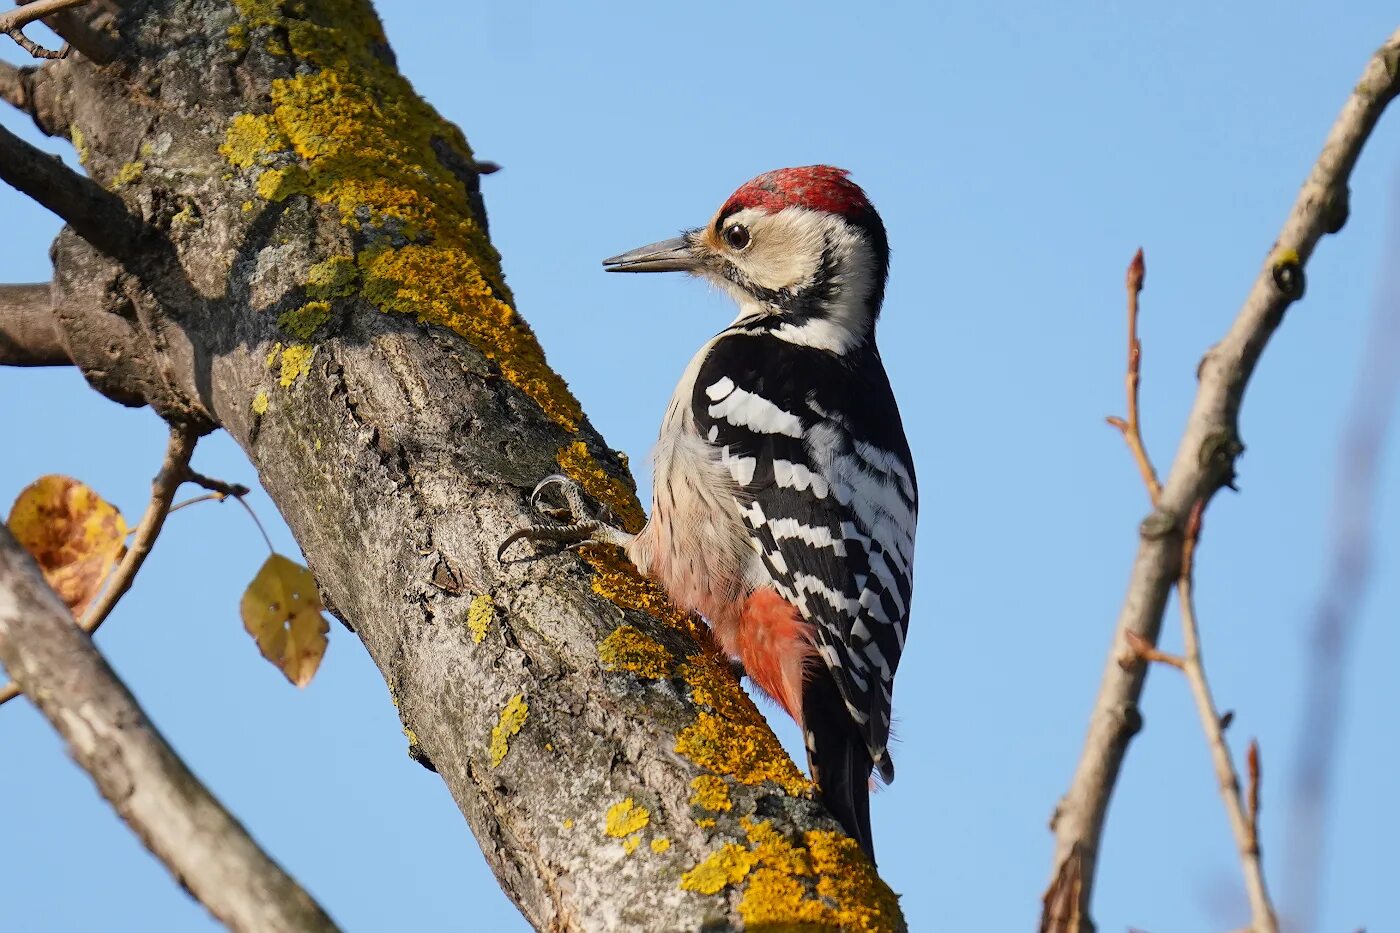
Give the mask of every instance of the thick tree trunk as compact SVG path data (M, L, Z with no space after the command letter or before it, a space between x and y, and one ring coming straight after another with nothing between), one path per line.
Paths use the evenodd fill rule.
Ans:
M101 67L77 54L29 76L32 95L46 102L46 128L70 135L91 176L122 199L151 228L148 241L108 256L67 230L54 245L54 310L65 353L100 391L125 404L150 404L168 419L228 431L245 450L299 541L333 612L360 637L389 683L417 758L443 776L507 893L539 930L725 929L791 922L877 931L904 927L895 898L823 809L699 629L608 550L498 564L494 548L524 517L524 492L547 473L569 472L634 527L641 515L616 455L603 444L515 311L487 236L474 159L460 131L419 100L399 72L366 0L171 0L125 4L112 60Z

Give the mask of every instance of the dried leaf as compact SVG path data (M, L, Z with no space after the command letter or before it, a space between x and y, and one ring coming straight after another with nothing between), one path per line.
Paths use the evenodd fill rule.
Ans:
M59 475L48 475L40 478L20 493L12 507L7 523L10 530L40 566L47 581L76 617L80 616L101 591L103 582L124 554L124 540L129 529L119 511L90 488L76 479Z
M302 688L310 682L318 668L327 646L328 624L320 612L323 608L313 576L307 568L281 555L273 554L265 562L242 596L240 610L246 629L255 639L263 656L280 669L293 684Z

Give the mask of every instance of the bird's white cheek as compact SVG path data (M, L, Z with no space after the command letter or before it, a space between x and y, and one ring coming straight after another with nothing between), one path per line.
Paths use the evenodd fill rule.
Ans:
M752 282L770 290L792 289L811 280L816 271L816 257L776 250L766 250L763 255L756 255L741 263L739 267Z

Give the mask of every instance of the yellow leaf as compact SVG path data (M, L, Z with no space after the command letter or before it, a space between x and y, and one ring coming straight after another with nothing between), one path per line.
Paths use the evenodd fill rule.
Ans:
M128 529L119 511L89 487L75 479L59 475L48 475L40 478L20 493L11 509L7 525L16 538L36 560L49 584L65 602L75 617L80 615L100 592L104 581L125 552L124 542Z
M255 639L263 656L279 668L292 683L299 687L305 687L314 676L327 647L328 624L321 614L323 608L313 576L308 569L281 555L273 554L265 562L242 596L240 610L246 629Z

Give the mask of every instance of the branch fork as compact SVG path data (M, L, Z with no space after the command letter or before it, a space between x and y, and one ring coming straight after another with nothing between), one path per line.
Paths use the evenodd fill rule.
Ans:
M66 57L69 49L67 45L58 50L50 50L28 38L22 31L25 26L59 12L86 4L90 0L33 0L24 6L0 15L0 31L11 38L33 57L43 59L60 59Z

